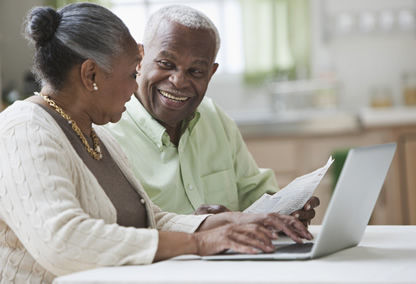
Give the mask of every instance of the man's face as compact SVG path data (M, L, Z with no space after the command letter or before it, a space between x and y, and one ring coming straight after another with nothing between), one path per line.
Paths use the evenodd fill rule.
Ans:
M178 128L183 120L192 116L204 96L211 77L216 71L218 64L214 63L215 51L215 37L210 31L190 29L175 23L165 22L160 24L159 28L153 39L144 49L144 56L139 66L139 75L137 81L139 86L138 93L138 98L151 115L167 128Z

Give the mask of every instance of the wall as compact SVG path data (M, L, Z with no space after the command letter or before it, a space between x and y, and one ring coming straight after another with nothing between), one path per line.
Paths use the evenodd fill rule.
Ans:
M341 100L341 108L355 111L369 104L371 90L375 87L385 87L390 89L394 104L398 105L402 104L401 80L403 72L416 71L416 55L414 51L416 44L416 31L405 33L385 33L361 34L353 33L346 36L327 38L324 31L334 24L326 19L326 14L335 14L345 11L352 11L357 14L368 11L381 11L390 9L396 11L402 8L410 8L416 11L416 1L407 0L311 0L312 58L312 76L316 77L331 76L336 76L342 85ZM241 83L241 79L237 76L230 76L224 78L214 75L214 79L210 86L207 94L212 97L224 108L232 114L241 111L246 113L255 112L267 109L270 101L267 95L267 88L254 88L248 89Z
M340 0L312 0L312 26L314 33L312 51L313 76L319 76L323 73L335 73L344 86L343 101L345 108L354 109L368 104L372 87L386 87L390 89L395 104L402 104L401 79L403 72L416 71L416 54L414 50L416 43L416 30L405 33L397 32L372 32L368 34L355 32L343 36L331 37L326 36L325 29L334 24L328 19L327 15L335 15L346 11L359 15L364 12L399 11L405 8L416 10L415 1L403 0L352 0L348 1Z
M374 86L385 86L390 87L396 103L401 103L401 76L403 71L416 70L416 54L414 50L416 43L416 33L403 35L351 36L329 40L325 40L322 33L326 25L331 23L325 22L322 7L326 3L327 9L333 12L339 10L357 9L357 7L363 11L376 8L380 10L383 6L415 5L415 1L407 0L332 0L328 1L320 0L311 0L311 25L313 37L312 42L312 75L317 76L327 73L335 73L343 84L343 102L345 107L353 110L368 104L370 89ZM0 56L2 80L3 87L13 82L22 92L22 78L25 70L29 70L32 63L33 52L22 35L22 22L25 15L31 7L42 4L42 0L28 0L22 1L0 0ZM207 95L213 97L224 109L232 114L244 111L248 113L266 111L271 103L265 87L256 87L248 88L243 84L240 75L214 75L212 82L209 87Z
M39 0L27 0L23 1L5 0L0 0L0 50L1 74L3 87L6 87L10 84L14 84L21 92L22 88L23 75L26 70L30 70L32 63L33 52L27 41L22 34L23 29L22 24L26 14L33 6L42 5L43 1Z
M214 99L216 103L227 111L232 116L243 113L256 113L269 110L268 106L270 100L266 87L256 86L251 87L244 84L241 75L233 74L214 74L209 85L206 95Z

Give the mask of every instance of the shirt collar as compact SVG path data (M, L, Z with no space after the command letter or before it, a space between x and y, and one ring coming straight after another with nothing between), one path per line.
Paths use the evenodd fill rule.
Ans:
M164 127L155 119L151 116L136 97L135 95L132 95L131 99L126 105L126 112L129 117L134 121L138 128L142 130L145 135L159 148L162 148L163 145L168 145L170 142L169 136L166 131L165 127ZM183 133L188 129L191 133L200 118L200 112L197 110L193 116L190 121L184 121L182 125Z
M130 100L126 105L126 112L130 119L134 121L137 127L142 130L143 133L155 144L160 148L163 146L162 139L165 132L166 131L164 127L152 117L142 105L138 99L133 95Z
M193 132L192 131L196 125L199 120L200 116L200 112L197 110L193 115L191 119L189 120L184 120L182 124L182 133L183 133L187 130L185 129L189 129L189 132Z

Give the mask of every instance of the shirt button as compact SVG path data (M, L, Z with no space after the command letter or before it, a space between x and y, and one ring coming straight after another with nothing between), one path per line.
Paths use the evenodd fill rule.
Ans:
M140 202L141 204L145 204L145 200L142 198L141 197Z
M193 186L191 185L188 186L189 190L193 190Z

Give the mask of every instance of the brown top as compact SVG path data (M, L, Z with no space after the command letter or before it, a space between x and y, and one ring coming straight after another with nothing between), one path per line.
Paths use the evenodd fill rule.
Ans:
M129 182L113 159L103 143L100 140L100 146L103 157L101 160L95 160L88 152L80 139L67 121L58 113L52 109L43 105L38 104L44 109L54 118L65 134L80 157L95 177L115 207L117 212L117 224L128 227L144 228L148 226L146 209L144 205L144 201L139 194ZM91 137L85 136L89 144L93 146Z

